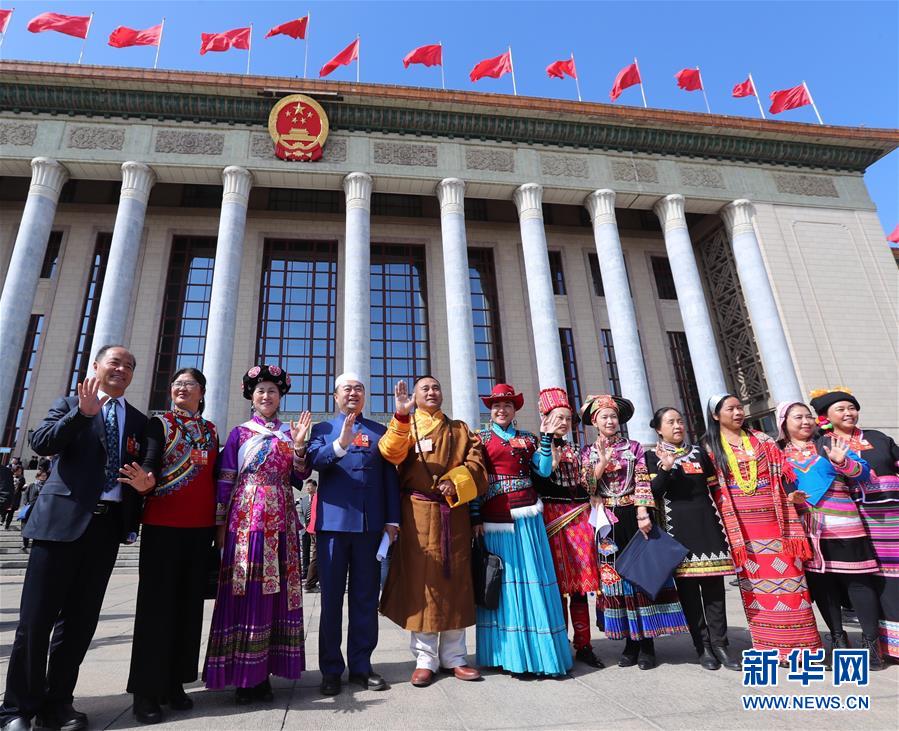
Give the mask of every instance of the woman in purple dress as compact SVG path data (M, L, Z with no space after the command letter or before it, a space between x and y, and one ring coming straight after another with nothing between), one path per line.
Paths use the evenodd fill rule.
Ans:
M237 704L273 700L269 674L297 680L305 668L299 538L299 525L291 485L301 486L307 471L305 467L305 444L311 424L311 414L303 412L296 423L284 424L277 417L281 397L290 389L290 377L275 364L252 367L243 377L243 396L252 401L254 416L231 431L220 457L216 515L219 545L224 547L204 673L206 688L215 689L235 685Z

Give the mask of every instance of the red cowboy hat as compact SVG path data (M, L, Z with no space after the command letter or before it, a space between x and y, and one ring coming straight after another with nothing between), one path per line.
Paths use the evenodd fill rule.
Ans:
M490 395L481 397L484 404L490 409L495 402L502 401L510 401L516 411L520 410L525 402L522 393L515 393L514 387L508 384L500 383L493 387Z

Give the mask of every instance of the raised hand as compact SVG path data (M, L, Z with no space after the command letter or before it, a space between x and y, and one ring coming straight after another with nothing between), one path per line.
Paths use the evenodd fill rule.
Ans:
M350 445L353 438L353 426L357 416L356 412L349 412L345 417L338 441L342 449L346 450Z
M553 420L551 419L549 414L541 415L540 424L540 433L553 433Z
M395 396L395 413L402 415L408 415L414 403L414 395L409 393L407 385L403 379L397 382L394 390Z
M605 440L601 437L597 440L596 449L598 456L598 460L594 467L594 475L597 479L601 478L613 456L613 452L611 448L606 446Z
M565 422L563 417L557 413L553 413L550 423L550 430L554 435L557 431L565 426Z
M849 450L849 445L847 441L835 435L831 435L831 447L823 446L825 453L832 464L838 465L842 465L846 458Z
M792 492L787 494L787 499L795 505L802 505L807 502L808 494L801 490L796 490Z
M299 414L297 421L291 421L289 422L291 436L295 449L300 449L304 448L310 432L312 421L312 417L310 411L304 411Z
M124 464L119 470L122 477L116 478L119 483L127 484L134 488L141 495L148 493L155 488L156 484L155 477L152 472L146 472L136 461L129 464Z
M77 384L78 407L80 412L85 416L92 417L99 413L104 405L110 397L105 395L100 398L98 394L100 385L99 379L95 377L87 377L83 383Z
M659 461L660 467L666 471L670 471L674 465L675 461L675 455L667 450L664 449L660 443L655 448L655 453Z

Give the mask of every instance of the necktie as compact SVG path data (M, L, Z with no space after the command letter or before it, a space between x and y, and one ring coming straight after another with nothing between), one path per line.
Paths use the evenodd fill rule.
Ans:
M116 400L109 400L105 421L105 430L107 454L107 460L105 470L105 476L104 493L111 491L118 486L117 478L119 477L120 460L119 443L119 433Z

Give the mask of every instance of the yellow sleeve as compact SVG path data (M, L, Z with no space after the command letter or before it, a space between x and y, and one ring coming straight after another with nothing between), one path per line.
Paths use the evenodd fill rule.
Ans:
M456 492L455 498L449 496L445 497L449 505L454 508L469 502L478 497L478 488L472 475L468 468L463 465L451 470L441 477L441 481L446 480L453 482Z
M390 464L399 465L405 460L411 445L410 435L411 431L411 421L402 422L393 417L387 427L387 432L379 439L378 447L381 454Z

